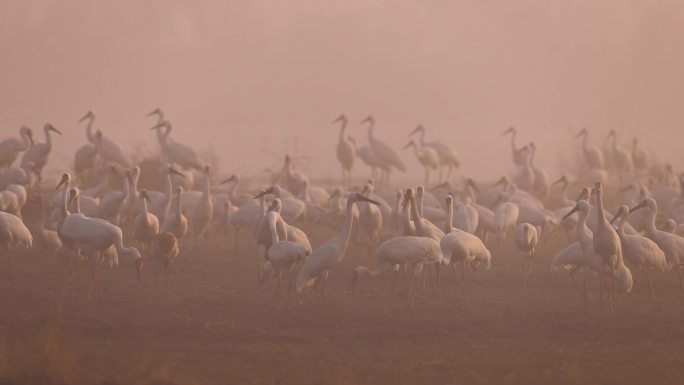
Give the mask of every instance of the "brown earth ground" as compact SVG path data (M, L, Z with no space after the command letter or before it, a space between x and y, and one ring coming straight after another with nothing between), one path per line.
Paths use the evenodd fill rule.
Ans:
M363 278L354 297L344 294L355 264L370 264L359 245L351 247L344 262L331 275L327 302L316 295L293 294L289 305L271 300L272 284L260 291L256 286L255 259L249 252L231 253L232 244L211 245L208 250L185 251L179 259L167 290L162 284L154 294L151 269L147 267L142 288L136 282L132 265L122 262L118 269L100 268L98 275L100 290L94 298L87 299L89 276L85 267L70 281L64 264L37 251L14 258L10 274L3 265L0 295L0 384L310 384L470 384L489 383L512 384L676 384L684 382L684 296L672 272L653 274L660 302L651 301L639 274L632 294L618 297L616 315L608 315L607 306L598 304L597 279L589 278L591 304L585 308L576 285L565 271L549 271L549 260L561 242L555 240L540 251L526 292L522 290L515 250L506 245L495 251L492 270L475 272L471 290L463 297L457 292L453 274L443 272L440 298L425 290L416 309L409 309L400 293L390 294L390 275L375 279ZM331 231L317 231L316 245L330 236Z

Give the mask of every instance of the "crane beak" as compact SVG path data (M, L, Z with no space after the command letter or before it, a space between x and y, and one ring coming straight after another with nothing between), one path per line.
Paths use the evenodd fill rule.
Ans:
M557 180L552 184L554 185L562 183L567 183L567 179L565 175L563 175Z
M150 112L145 115L147 117L152 117L150 116L161 114L160 108L159 110L158 108Z
M344 114L341 114L341 115L337 117L337 118L332 121L332 123L336 123L342 121L346 121L346 118Z
M371 122L373 118L371 117L373 116L368 116L368 117L361 121L360 124L367 123L367 122Z
M356 200L359 201L364 201L377 206L380 206L380 203L376 201L366 197L358 193L356 195Z
M648 202L644 199L643 201L636 206L630 209L629 212L630 213L631 213L636 210L646 207L647 203Z
M610 223L611 225L621 216L622 212L621 210L609 221L609 225Z
M231 175L231 176L220 183L221 185L224 184L234 181L238 178L237 177L236 175Z
M55 126L49 125L48 126L48 130L51 131L55 132L60 135L62 135L62 132L54 127Z
M169 123L165 120L161 122L150 128L150 130L153 130L161 128L167 125Z
M93 115L92 111L88 111L86 115L85 115L78 121L79 123L84 121L85 120L93 117Z
M505 177L501 177L493 186L495 187L500 185L504 183L505 179Z
M332 199L337 197L341 194L341 190L337 189L335 189L331 195L329 197L327 203L329 204Z
M587 129L583 129L579 131L575 136L576 138L586 134L589 133L585 130Z
M576 212L579 211L579 204L576 204L574 208L570 211L563 217L562 217L561 221L562 221L569 217Z
M414 143L413 141L409 141L403 148L404 149L406 149L412 146Z
M273 186L271 186L271 187L266 190L265 190L261 192L253 198L256 199L257 199L265 195L269 194L273 194L275 190Z
M169 170L170 173L177 175L185 179L186 177L185 175L172 167L170 167Z
M56 190L58 190L61 186L65 184L68 178L67 174L63 174L63 176L58 184L55 189Z
M423 129L422 125L418 125L415 129L410 132L408 136L411 136L420 131Z
M509 126L509 128L502 132L501 136L505 136L507 134L511 133L515 131L515 128L511 126L510 128Z

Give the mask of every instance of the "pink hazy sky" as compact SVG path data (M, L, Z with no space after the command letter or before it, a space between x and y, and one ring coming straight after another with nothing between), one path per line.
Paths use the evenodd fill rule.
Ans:
M14 136L22 123L38 129L48 120L62 130L49 170L68 168L74 150L86 141L83 126L75 123L89 108L97 112L97 127L132 152L140 144L155 152L155 138L148 129L154 121L143 115L159 105L174 124L173 137L203 151L211 149L220 155L223 172L256 173L276 160L262 150L293 152L295 138L300 152L316 162L301 165L312 174L339 173L334 151L338 129L329 122L343 111L351 118L349 133L365 142L365 131L357 122L370 113L377 117L376 135L398 148L406 143L406 134L420 122L428 128L428 136L454 145L463 160L462 173L490 178L509 170L508 142L497 135L511 124L519 127L521 141L535 140L539 146L539 158L548 169L561 166L558 148L576 144L570 134L586 125L597 143L614 126L625 144L635 135L662 160L683 167L684 119L684 2L660 0L570 1L561 0L471 1L403 1L399 0L279 1L75 1L7 0L0 2L0 134ZM416 176L421 171L411 152L401 154ZM360 166L353 174L368 174Z

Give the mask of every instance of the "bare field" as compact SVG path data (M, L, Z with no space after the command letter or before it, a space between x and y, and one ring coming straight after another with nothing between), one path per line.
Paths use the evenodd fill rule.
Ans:
M183 252L167 292L163 285L153 294L151 272L147 269L142 288L136 283L132 266L123 264L115 270L102 267L99 271L100 291L95 298L87 299L88 275L84 268L68 283L64 266L35 253L15 258L10 277L3 265L0 303L0 383L5 384L347 384L466 384L489 383L514 384L606 384L677 384L684 378L684 297L672 273L653 274L660 302L652 302L637 273L634 293L618 297L616 316L608 315L607 306L598 304L597 280L589 278L591 306L585 308L577 286L565 272L548 270L548 257L554 250L542 249L527 291L521 289L517 260L512 248L495 249L492 270L475 273L470 291L462 298L458 293L451 272L443 272L440 298L425 290L417 308L409 310L400 294L390 294L390 276L362 280L353 298L344 293L354 265L370 263L358 247L351 247L343 264L331 274L327 302L316 295L293 295L289 304L272 302L270 284L261 291L256 287L255 258L243 252L236 255L212 246L210 252Z

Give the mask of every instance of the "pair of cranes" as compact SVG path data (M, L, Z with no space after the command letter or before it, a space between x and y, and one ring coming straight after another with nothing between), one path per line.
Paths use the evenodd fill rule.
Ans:
M372 169L371 177L376 177L376 171L380 171L379 180L381 184L388 185L390 173L394 170L406 172L406 166L393 148L374 136L375 119L370 115L359 123L363 124L368 123L368 145L359 146L354 138L346 135L348 120L343 113L331 123L341 123L336 150L336 154L342 170L342 180L345 185L349 185L352 170L357 156ZM420 142L411 140L405 145L404 149L412 147L415 155L425 170L425 184L428 184L430 170L440 169L439 179L442 179L442 172L445 167L448 171L445 179L449 179L454 168L460 167L460 159L455 151L450 147L440 142L425 142L425 128L420 125L408 135L411 136L420 132Z

